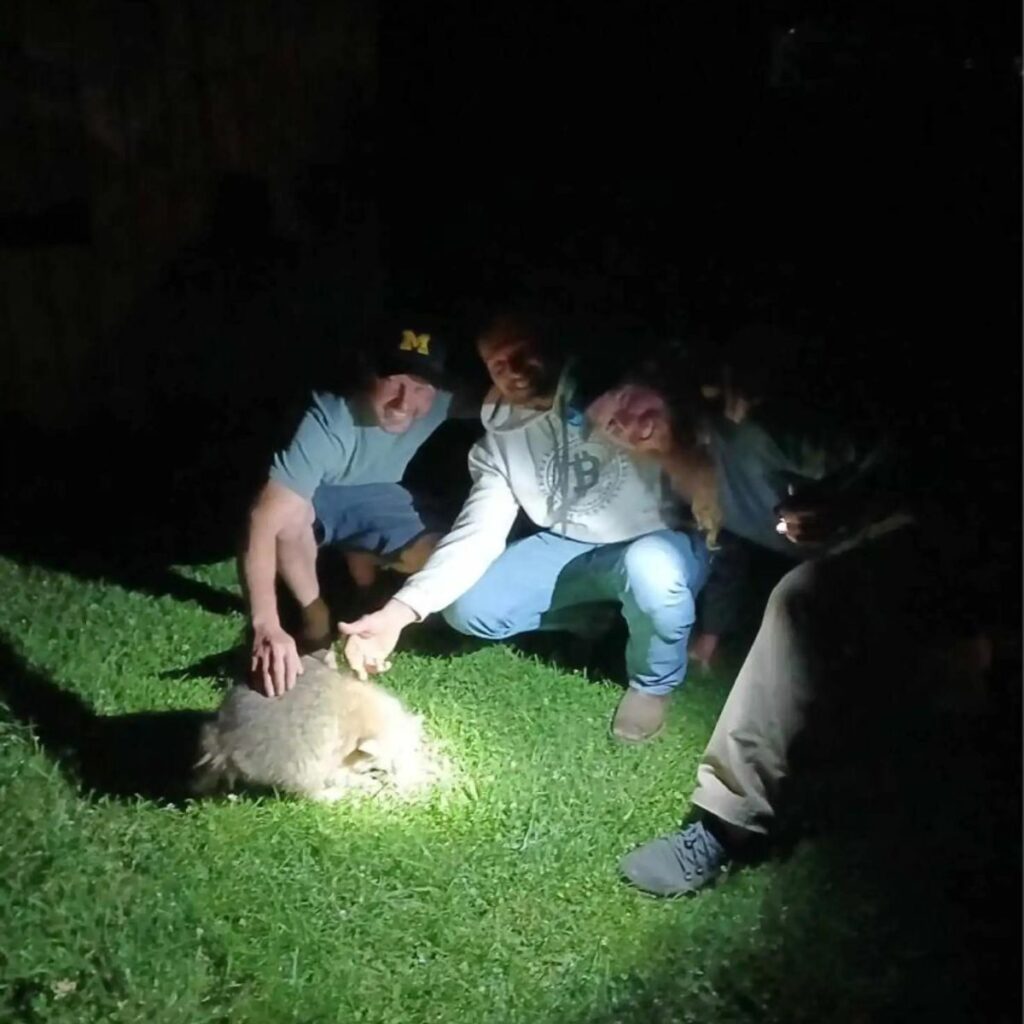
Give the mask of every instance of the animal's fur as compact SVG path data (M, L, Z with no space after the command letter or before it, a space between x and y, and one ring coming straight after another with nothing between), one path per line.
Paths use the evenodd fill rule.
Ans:
M423 742L422 719L409 713L395 696L376 683L359 681L351 672L339 670L332 652L327 651L302 657L303 671L292 690L270 699L241 684L231 689L214 718L202 727L195 791L205 794L240 784L269 787L319 800L336 800L354 788L361 788L383 774L400 789L414 781L420 772Z

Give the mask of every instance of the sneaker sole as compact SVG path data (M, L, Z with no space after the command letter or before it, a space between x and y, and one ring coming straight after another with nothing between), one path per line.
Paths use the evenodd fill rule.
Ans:
M663 735L667 727L667 723L663 723L657 730L645 737L641 738L635 738L622 735L616 732L613 726L609 728L609 734L612 739L621 744L632 745L636 746L651 742Z
M692 889L666 893L659 893L635 883L626 875L620 871L620 878L627 886L642 897L653 900L665 901L684 900L694 898L715 888L724 883L727 872L722 870L702 886Z

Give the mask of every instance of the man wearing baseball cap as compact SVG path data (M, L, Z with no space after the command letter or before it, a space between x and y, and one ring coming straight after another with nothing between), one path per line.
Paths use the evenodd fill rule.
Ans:
M353 581L363 589L373 583L381 565L408 574L420 567L451 523L443 512L399 483L413 455L447 418L466 414L452 410L453 395L446 387L444 339L423 320L411 319L379 325L365 354L355 362L347 385L336 392L316 391L289 445L273 456L268 478L250 512L246 547L241 562L242 583L248 599L253 635L252 662L253 684L269 696L290 690L301 668L297 641L282 627L275 590L278 575L296 599L302 612L301 646L310 650L328 646L334 637L329 612L321 596L316 567L319 546L341 545Z

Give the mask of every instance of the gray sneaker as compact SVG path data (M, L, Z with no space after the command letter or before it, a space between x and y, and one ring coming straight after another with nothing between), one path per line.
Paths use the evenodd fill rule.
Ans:
M702 823L698 821L673 834L654 839L630 853L620 863L620 870L631 883L641 889L659 896L675 896L694 892L715 881L731 860L723 846Z

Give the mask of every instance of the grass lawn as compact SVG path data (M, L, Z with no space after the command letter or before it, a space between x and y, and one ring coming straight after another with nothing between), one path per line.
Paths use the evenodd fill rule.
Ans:
M168 595L0 558L0 631L3 641L0 720L0 1021L75 1022L473 1022L827 1022L1016 1020L1019 908L1019 765L1001 760L966 726L945 733L923 775L900 778L887 751L839 782L815 830L780 856L734 873L718 889L681 902L648 899L618 882L615 863L630 847L678 824L702 746L728 689L729 675L691 678L665 738L642 750L615 746L607 739L607 722L621 691L499 645L432 654L429 631L398 657L387 682L426 719L458 768L454 782L407 806L369 800L327 807L280 798L172 802L153 795L183 762L195 711L214 707L224 687L210 657L238 643L243 616L221 597L238 592L229 562L172 569Z

